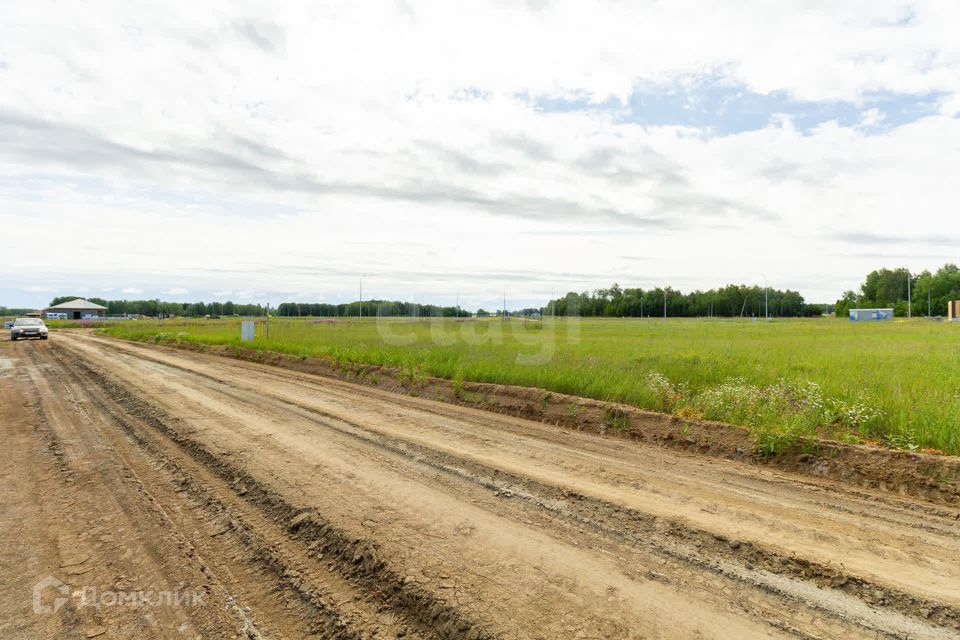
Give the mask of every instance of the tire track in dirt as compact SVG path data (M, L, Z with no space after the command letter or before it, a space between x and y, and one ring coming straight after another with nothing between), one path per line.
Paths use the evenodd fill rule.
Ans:
M771 480L768 473L747 468L745 473L736 473L738 467L731 464L711 464L706 466L694 456L665 455L661 452L643 455L645 448L607 441L589 435L573 445L561 443L554 450L555 456L567 458L581 456L593 446L598 448L586 458L591 464L595 459L610 467L620 464L625 471L623 477L616 477L609 468L598 474L567 465L562 469L569 474L557 481L557 474L549 475L529 465L521 468L541 480L550 479L569 488L570 482L576 482L575 472L599 476L606 484L586 484L603 499L619 498L629 492L616 485L640 478L644 485L652 484L651 475L645 467L656 464L656 486L631 486L632 491L649 491L655 499L676 508L669 501L690 501L710 488L710 500L697 503L706 516L700 517L699 522L708 525L713 524L715 511L726 509L730 516L719 524L728 524L731 519L751 517L754 510L770 511L767 524L776 524L779 533L794 520L804 523L804 527L794 526L799 535L824 538L834 524L837 535L857 535L857 540L899 555L901 549L911 550L911 556L901 556L909 563L905 566L897 556L885 559L888 564L893 561L901 562L901 569L908 570L911 564L937 562L932 569L948 566L957 575L953 559L957 546L958 533L957 514L932 505L880 495L868 495L857 501L863 493L855 489L851 494L844 487L828 482L815 486L806 481L776 501L767 490L766 483L771 482L787 489L791 488L788 477L777 476ZM297 406L322 416L332 417L349 422L359 417L364 419L364 430L376 433L377 437L402 435L406 442L417 442L462 459L478 449L477 442L490 449L468 457L471 461L494 465L501 471L509 470L504 460L514 452L504 443L524 438L532 443L521 442L524 463L530 457L536 468L546 466L552 462L541 452L543 439L555 444L557 431L532 422L532 434L507 430L499 431L497 422L478 424L469 421L459 426L461 407L448 408L455 412L453 420L431 422L427 431L438 429L443 433L449 432L454 447L436 437L419 437L424 430L414 433L419 428L408 420L401 425L403 429L388 429L385 423L400 415L393 406L385 413L365 412L347 403L329 404L325 396L338 396L338 386L353 390L354 385L335 382L329 390L327 380L315 384L312 390L323 396L300 396L279 392L276 386L250 385L248 368L243 378L231 378L221 391L241 402L246 397L256 397L260 403L267 397L285 403L279 408ZM834 511L839 514L837 523L822 518L824 509L817 509L817 505L824 502L841 504ZM942 582L955 602L959 595L956 578ZM218 376L185 368L184 372L203 377L213 382L223 384ZM153 350L135 355L149 368ZM396 403L413 402L434 408L439 404L401 398ZM663 461L672 459L674 465L685 464L679 472ZM868 530L864 530L865 518L875 519ZM697 494L681 493L677 488L684 490L692 487ZM837 557L837 562L851 563L848 557ZM861 537L874 531L878 534L873 539ZM508 424L522 425L524 421L508 420ZM673 513L661 509L659 514L669 516ZM637 454L622 461L617 459L629 454ZM911 529L928 532L932 535L921 535ZM826 542L835 543L836 539L827 537ZM491 420L504 420L499 416L492 416ZM218 369L223 360L215 359ZM193 359L191 366L200 367ZM164 366L177 366L157 361ZM883 549L877 545L885 540ZM846 547L854 546L849 539Z
M311 424L330 430L332 421L341 423L340 453L387 468L392 465L408 477L422 476L419 481L426 482L429 477L421 470L412 469L410 464L425 465L447 476L461 478L447 487L447 491L466 496L469 490L461 486L466 481L487 491L505 491L521 499L510 502L523 503L518 518L530 517L530 510L552 512L545 525L550 529L560 529L553 534L570 535L557 520L572 520L604 537L607 550L613 544L622 544L629 536L624 531L631 532L631 544L657 548L656 553L664 554L670 543L698 546L701 558L701 573L713 572L715 580L727 578L734 581L734 586L726 585L732 592L745 587L735 583L744 581L744 569L758 573L764 570L774 580L792 574L804 574L813 586L818 580L828 582L840 580L841 584L833 585L874 601L866 613L873 618L874 627L900 637L951 637L943 625L939 628L930 626L930 619L952 626L956 612L951 605L943 605L888 588L875 589L881 593L864 593L876 585L841 571L824 572L824 565L771 552L763 546L722 535L717 536L704 530L678 528L678 522L668 522L669 536L656 531L665 525L644 512L627 508L615 502L568 491L566 496L555 494L564 482L543 482L526 474L513 474L499 467L479 463L476 456L469 458L452 454L461 443L457 441L450 447L435 448L433 443L419 445L415 438L399 438L372 426L370 416L352 408L353 420L318 409L295 395L301 391L290 391L291 381L277 381L252 394L257 399L244 406L244 395L252 395L241 375L259 372L257 368L223 364L208 357L163 355L161 359L175 359L181 370L172 369L170 364L147 363L146 358L159 358L157 350L140 348L132 352L126 347L106 346L97 340L95 345L70 342L71 346L84 350L85 356L107 362L112 359L122 359L120 351L127 350L129 359L126 365L139 376L152 377L148 385L164 377L178 380L179 388L160 389L155 398L161 400L175 397L181 407L202 413L202 405L219 402L227 406L199 420L190 421L184 428L202 432L209 429L209 424L254 416L259 420L268 422L271 415L284 415L284 423ZM833 493L841 493L839 499L845 504L833 510L855 518L857 510L869 513L879 510L888 515L876 519L898 527L912 528L921 532L942 530L947 541L939 540L935 544L950 550L952 534L947 523L935 514L950 515L937 508L929 508L921 502L915 505L905 500L903 509L895 508L899 501L871 496L869 500L858 502L855 495L831 490L829 482L816 485L825 495L822 501L830 502ZM343 383L331 384L326 380L297 375L298 384L307 379L315 387L306 391L321 393L329 391L328 395L340 395L339 402L370 403L384 402L384 396L358 390L351 395L350 386ZM844 610L843 601L845 594L815 589L802 596L794 589L793 594L779 592L779 597L801 602L802 608L817 609L816 599L827 593L825 605L842 611L824 612L821 608L818 615L835 616L851 620L851 609ZM279 432L275 423L265 430L252 429L241 433L233 428L231 436L253 439L260 447L274 446L279 455L294 451L274 442ZM439 420L429 417L432 410L434 416L445 412L431 404L398 398L399 408L390 404L386 412L388 416L407 411L406 407L424 405L432 409L420 411L419 416L433 424ZM930 523L917 529L904 514L915 509L921 513L917 516L930 519ZM681 564L696 565L696 554L685 548L681 553L684 558ZM213 459L226 452L231 459L242 458L245 452L225 450L211 454ZM452 407L461 421L466 413L474 422L470 423L476 431L475 414ZM353 450L345 444L343 428L354 431L348 437L354 441ZM188 405L180 401L191 393L199 395L193 404ZM919 618L896 619L898 612L915 613ZM522 424L499 416L490 422ZM704 588L718 587L707 579L700 578ZM753 580L750 586L759 592L764 587ZM769 571L783 564L782 558L789 558L781 571ZM640 449L633 444L625 448L621 442L618 448L629 450ZM517 431L536 432L536 428L525 426ZM786 485L790 478L782 477L775 480ZM787 625L790 630L803 633L799 627ZM580 505L579 510L569 508L573 501ZM812 638L818 636L814 626L810 626ZM564 508L551 510L559 501ZM656 570L650 569L648 575L659 576ZM859 598L852 607L864 606ZM593 455L609 455L609 451L600 451ZM766 480L761 476L753 482L762 483ZM839 634L837 627L826 635ZM367 434L358 439L358 430ZM720 567L725 562L730 562L730 567ZM245 466L247 461L240 459L240 466ZM653 533L646 531L643 526L651 528ZM472 501L481 498L469 496ZM217 395L225 399L216 401ZM653 535L655 543L648 541ZM108 357L102 350L110 351ZM501 435L494 432L489 437ZM205 376L205 382L197 381ZM808 503L807 508L816 508ZM598 544L595 540L587 544Z
M542 509L547 509L575 522L585 524L617 541L627 540L632 546L644 545L660 553L686 562L698 568L724 575L778 595L806 601L827 613L838 605L805 585L783 580L779 576L814 581L817 585L832 587L862 598L880 600L880 604L910 615L923 611L924 617L941 624L957 627L960 620L957 610L888 589L844 573L830 566L799 559L749 543L742 543L717 534L691 528L680 522L662 521L645 513L533 481L529 479L448 455L412 442L378 433L372 434L359 425L324 412L283 401L272 401L276 396L262 392L258 396L258 405L268 404L276 412L294 410L307 419L321 417L325 425L368 445L418 462L504 495L525 500ZM217 393L231 397L239 407L247 402L244 391L218 384ZM854 603L847 602L843 608L843 617L865 620L872 616ZM885 620L883 628L896 627L895 621ZM363 448L355 450L358 455L364 455ZM771 580L768 573L778 574Z
M91 423L71 390L60 385L52 372L45 346L36 350L25 346L16 386L32 399L31 408L35 415L33 437L44 444L38 453L31 452L17 464L32 468L50 466L55 473L41 484L44 504L52 510L48 520L33 523L54 539L55 554L35 548L33 552L58 558L60 563L48 567L46 574L65 584L63 608L53 614L30 614L60 627L53 636L67 638L94 637L108 633L114 636L166 638L173 629L181 634L209 634L239 626L238 621L208 602L208 580L200 566L182 553L177 541L154 533L164 526L164 518L156 503L142 494L142 486L116 456L112 447L104 441L95 423ZM131 594L162 591L175 594L181 590L193 592L200 598L187 606L157 606L156 599L141 607L129 607L131 600L119 601ZM17 637L52 637L27 633ZM179 556L180 562L168 561Z

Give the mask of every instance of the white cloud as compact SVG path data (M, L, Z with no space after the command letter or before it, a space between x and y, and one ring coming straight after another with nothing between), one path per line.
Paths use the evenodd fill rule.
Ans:
M960 46L954 30L960 11L954 2L742 3L714 9L696 2L602 4L552 1L533 11L518 3L390 3L249 5L230 11L194 3L162 6L125 2L91 7L38 2L5 5L0 41L0 226L13 221L23 232L0 252L0 268L36 263L33 285L54 290L114 286L120 277L140 284L122 293L282 299L301 291L335 300L356 298L359 273L368 273L363 296L451 299L492 306L505 287L518 301L536 303L554 291L610 284L712 286L735 280L790 282L811 299L830 299L888 260L865 252L852 233L866 228L888 235L927 236L950 228L960 195L953 174L960 161ZM576 97L596 106L613 97L625 101L636 86L695 84L707 78L761 94L776 93L824 104L847 100L863 117L854 123L828 122L806 131L791 114L770 114L767 126L725 135L690 127L632 125L613 110L542 111L536 99ZM905 125L865 102L873 95L934 94L935 114ZM910 268L936 267L945 249L930 243L916 246ZM69 251L70 265L34 258Z
M871 108L863 113L860 122L860 126L866 128L871 128L880 125L886 117L883 112L876 108Z
M955 118L960 116L960 93L953 93L942 100L940 104L940 113L945 116Z

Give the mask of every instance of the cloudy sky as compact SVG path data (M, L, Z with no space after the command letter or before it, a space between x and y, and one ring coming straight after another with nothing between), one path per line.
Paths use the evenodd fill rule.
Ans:
M58 293L127 298L354 301L362 273L366 296L496 307L505 290L509 307L543 303L552 292L608 286L677 286L685 290L747 281L797 289L810 301L832 301L876 267L933 268L960 257L960 2L825 1L704 3L679 1L379 2L51 2L23 0L0 5L0 305L41 305Z

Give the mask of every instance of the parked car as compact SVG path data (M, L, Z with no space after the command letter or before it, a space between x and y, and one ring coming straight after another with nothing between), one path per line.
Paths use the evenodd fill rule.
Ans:
M48 339L48 329L43 321L38 318L19 318L14 321L13 327L10 329L11 333L11 340L15 341L22 338L39 338L44 340Z
M13 327L14 326L14 322L15 321L11 320L9 321L5 321L4 324L4 329L9 329Z

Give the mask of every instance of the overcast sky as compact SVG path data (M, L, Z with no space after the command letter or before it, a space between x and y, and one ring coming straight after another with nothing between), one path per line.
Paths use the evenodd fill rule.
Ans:
M960 3L867 1L729 2L622 2L276 2L50 2L28 0L0 5L0 304L40 306L56 293L125 298L355 301L362 273L365 297L401 298L495 309L505 290L509 307L543 304L550 294L610 285L703 288L742 282L797 289L810 301L832 301L876 267L934 268L960 255Z

